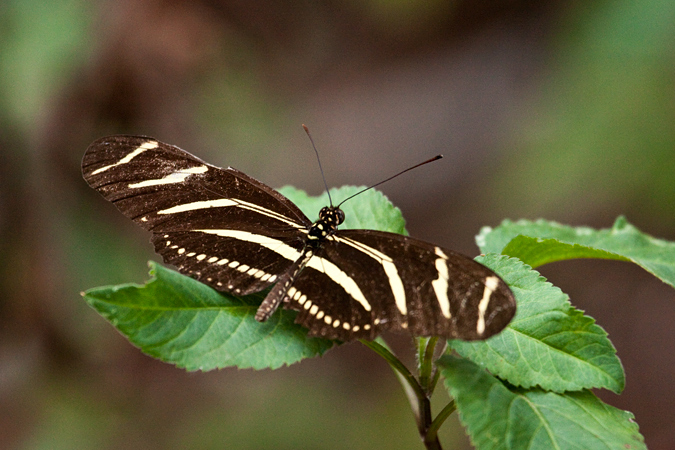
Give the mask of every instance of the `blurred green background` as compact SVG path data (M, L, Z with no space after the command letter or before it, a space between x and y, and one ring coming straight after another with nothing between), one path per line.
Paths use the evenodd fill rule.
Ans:
M407 449L422 448L404 395L386 364L359 344L346 345L319 358L274 371L225 370L190 374L142 355L82 301L79 292L93 286L145 280L148 259L157 259L145 234L86 185L80 174L80 160L90 141L107 134L148 134L183 148L217 165L233 166L275 187L291 184L317 195L323 188L312 150L300 124L307 123L320 149L329 185L372 183L425 158L442 152L446 159L384 185L381 189L404 211L410 234L475 256L473 237L482 225L496 225L504 218L545 218L575 225L609 227L619 213L651 235L675 240L675 2L663 0L589 2L341 0L327 2L165 1L3 0L0 9L0 449L223 449ZM598 391L606 402L634 413L650 449L672 449L675 443L671 412L675 403L675 292L636 267L617 261L573 261L542 268L543 274L569 294L574 305L592 315L609 332L627 371L627 390L620 396ZM454 416L441 430L445 448L468 448L468 441ZM404 336L391 336L393 346L405 353L411 341ZM438 412L445 400L440 389L434 407Z

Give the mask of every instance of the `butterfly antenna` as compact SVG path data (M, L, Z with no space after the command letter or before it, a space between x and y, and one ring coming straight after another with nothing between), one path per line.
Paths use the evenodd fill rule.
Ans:
M437 156L408 168L388 178L368 187L361 190L345 199L339 203L338 208L344 203L348 200L368 190L380 185L397 177L407 172L416 168L443 158L443 155L437 155Z
M303 123L302 126L309 138L315 152L320 170L326 191L328 195L329 199L330 206L332 207L332 201L325 177L320 160L319 154L316 147L312 137L307 126Z

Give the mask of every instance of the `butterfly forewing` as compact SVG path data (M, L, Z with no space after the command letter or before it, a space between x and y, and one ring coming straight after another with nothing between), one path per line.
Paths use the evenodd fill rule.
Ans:
M85 180L123 213L144 228L153 232L152 240L156 250L166 262L177 266L181 272L188 274L220 290L244 294L261 290L273 283L277 274L281 273L294 262L286 257L302 246L302 231L311 223L295 205L277 192L254 179L234 169L222 169L211 165L176 147L159 142L151 138L132 136L113 136L97 140L91 144L83 159L82 168ZM286 256L279 256L284 249Z
M501 331L513 317L516 305L512 292L500 278L486 267L460 254L401 235L369 230L336 231L337 222L319 220L313 224L293 203L271 188L232 168L223 169L210 165L178 148L146 137L132 136L113 136L94 141L83 158L82 169L85 180L123 213L153 234L152 241L158 254L181 271L221 291L245 294L260 291L274 284L255 317L265 321L282 300L285 307L299 311L296 321L309 329L309 334L347 341L357 338L373 339L384 330L407 330L415 335L465 339L484 339ZM339 209L330 206L328 218L344 217Z
M88 183L108 200L112 202L126 215L150 231L159 231L161 224L165 228L189 229L193 226L213 224L214 214L208 206L217 207L219 203L197 205L192 209L185 208L186 214L155 214L158 212L201 201L205 202L227 199L240 202L237 208L217 208L216 219L237 222L246 226L264 228L284 227L305 228L311 223L302 212L290 201L273 189L235 169L222 169L208 164L196 157L176 147L143 136L113 136L100 139L91 144L82 161L83 176Z

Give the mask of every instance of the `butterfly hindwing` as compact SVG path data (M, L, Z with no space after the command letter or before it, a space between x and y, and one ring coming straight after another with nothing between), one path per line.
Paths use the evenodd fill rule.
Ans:
M167 233L155 233L152 238L156 252L162 256L164 261L177 267L180 272L187 274L221 291L244 295L262 290L275 282L280 274L287 270L293 261L282 257L276 252L255 242L246 241L232 237L227 237L201 232L169 232ZM285 245L302 246L301 241L291 240ZM271 245L277 245L277 240L268 240ZM224 230L235 236L237 231Z

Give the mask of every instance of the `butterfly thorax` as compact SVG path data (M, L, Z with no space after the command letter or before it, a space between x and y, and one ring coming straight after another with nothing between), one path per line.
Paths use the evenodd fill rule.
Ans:
M337 231L337 227L344 222L345 216L343 211L338 207L332 206L322 208L319 214L319 219L313 223L308 232L307 238L311 240L322 240L332 235Z

